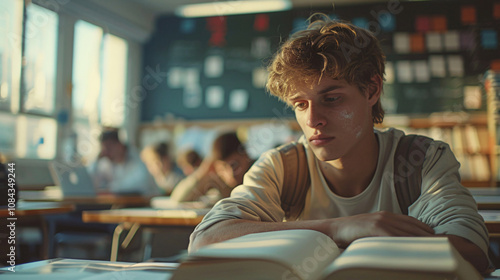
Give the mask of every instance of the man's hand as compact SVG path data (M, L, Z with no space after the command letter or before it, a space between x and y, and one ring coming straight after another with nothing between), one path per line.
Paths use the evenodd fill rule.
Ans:
M410 216L383 211L379 212L363 214L341 218L331 219L327 231L328 235L336 242L339 247L346 247L355 240L363 237L376 236L430 236L434 235L434 230L430 227L415 218Z

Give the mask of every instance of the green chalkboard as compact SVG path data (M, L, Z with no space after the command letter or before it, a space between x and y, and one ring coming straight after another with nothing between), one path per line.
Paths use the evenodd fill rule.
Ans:
M408 2L391 1L383 3L304 8L282 12L221 17L188 19L167 15L158 18L155 31L148 43L144 46L143 85L141 113L141 121L146 122L173 117L193 120L291 117L294 113L276 98L268 94L262 84L262 69L266 67L271 56L290 34L305 27L307 17L316 12L322 12L336 18L369 28L380 40L388 62L392 65L394 78L387 82L384 88L387 113L403 113L414 114L465 110L463 104L464 86L480 86L482 74L488 69L492 59L500 59L500 52L498 46L500 22L493 14L494 1L462 1ZM415 36L423 38L423 49L413 49L402 53L395 44L395 38L401 38L401 34L410 37ZM449 34L456 35L459 46L453 50L443 46L439 51L427 47L430 32L445 45ZM436 76L430 67L436 57L444 61L445 72ZM401 75L404 64L410 68L415 78L406 80ZM464 10L471 11L471 7L475 17L473 22L464 21ZM457 74L450 61L457 61L464 69ZM429 75L416 74L426 68ZM416 68L418 64L424 68ZM477 110L485 110L483 106Z

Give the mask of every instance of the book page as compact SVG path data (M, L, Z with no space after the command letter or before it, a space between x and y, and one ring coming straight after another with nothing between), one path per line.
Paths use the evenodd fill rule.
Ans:
M451 244L446 237L370 237L357 240L350 245L325 271L325 275L329 275L332 277L327 279L344 279L338 276L340 270L346 275L351 274L355 271L366 270L382 276L385 270L387 275L384 279L397 279L389 277L391 273L400 277L406 273L409 275L403 279L409 279L410 275L415 275L410 279L444 279L443 276L456 276L459 269L464 270L461 272L467 274L469 278L464 278L458 277L455 279L482 279L471 264L465 261Z
M302 279L314 279L321 274L321 271L335 259L340 253L338 248L332 239L325 235L317 231L301 229L302 230L285 230L250 234L223 242L207 246L190 255L188 259L194 262L212 261L216 262L221 259L242 260L265 260L280 263L291 269ZM283 279L288 279L285 274Z

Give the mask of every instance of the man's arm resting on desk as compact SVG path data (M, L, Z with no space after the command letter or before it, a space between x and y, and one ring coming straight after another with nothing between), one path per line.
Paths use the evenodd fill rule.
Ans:
M206 245L219 242L240 236L252 233L271 231L290 229L310 229L319 231L331 237L339 247L344 248L348 246L351 242L362 237L375 236L431 236L435 233L430 227L414 218L409 216L396 214L388 212L382 211L374 213L363 214L347 217L318 220L308 220L288 222L267 222L253 221L238 219L225 220L214 224L195 236L191 245L191 250L196 250Z

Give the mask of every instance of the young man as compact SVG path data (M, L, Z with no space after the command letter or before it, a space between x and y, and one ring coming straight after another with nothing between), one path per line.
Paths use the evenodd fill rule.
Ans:
M281 207L280 196L284 188L284 164L278 151L272 150L264 154L248 172L242 185L235 188L230 198L219 201L191 235L190 251L202 246L254 232L306 228L320 231L328 235L341 247L346 247L354 240L369 236L447 236L465 258L483 273L487 267L488 234L475 202L466 188L461 185L458 171L459 165L447 144L437 141L432 141L426 152L422 170L421 194L418 199L409 209L408 215L402 214L394 188L394 153L403 132L392 128L383 132L374 130L374 123L381 123L384 115L380 102L385 59L377 39L368 31L349 24L336 22L326 19L313 22L308 29L295 34L280 48L269 68L268 90L293 107L304 136L298 141L304 144L311 183L307 194L304 208L298 220L283 222L284 212Z
M101 150L96 161L89 166L88 168L98 191L108 192L118 194L138 194L146 196L152 196L159 195L160 191L153 178L146 166L142 161L137 153L120 140L118 130L114 128L105 128L100 136L100 140Z
M169 144L165 142L160 142L153 145L147 146L141 151L140 156L150 173L153 177L157 185L161 191L161 195L170 195L175 187L185 176L175 169L174 163L169 148Z

